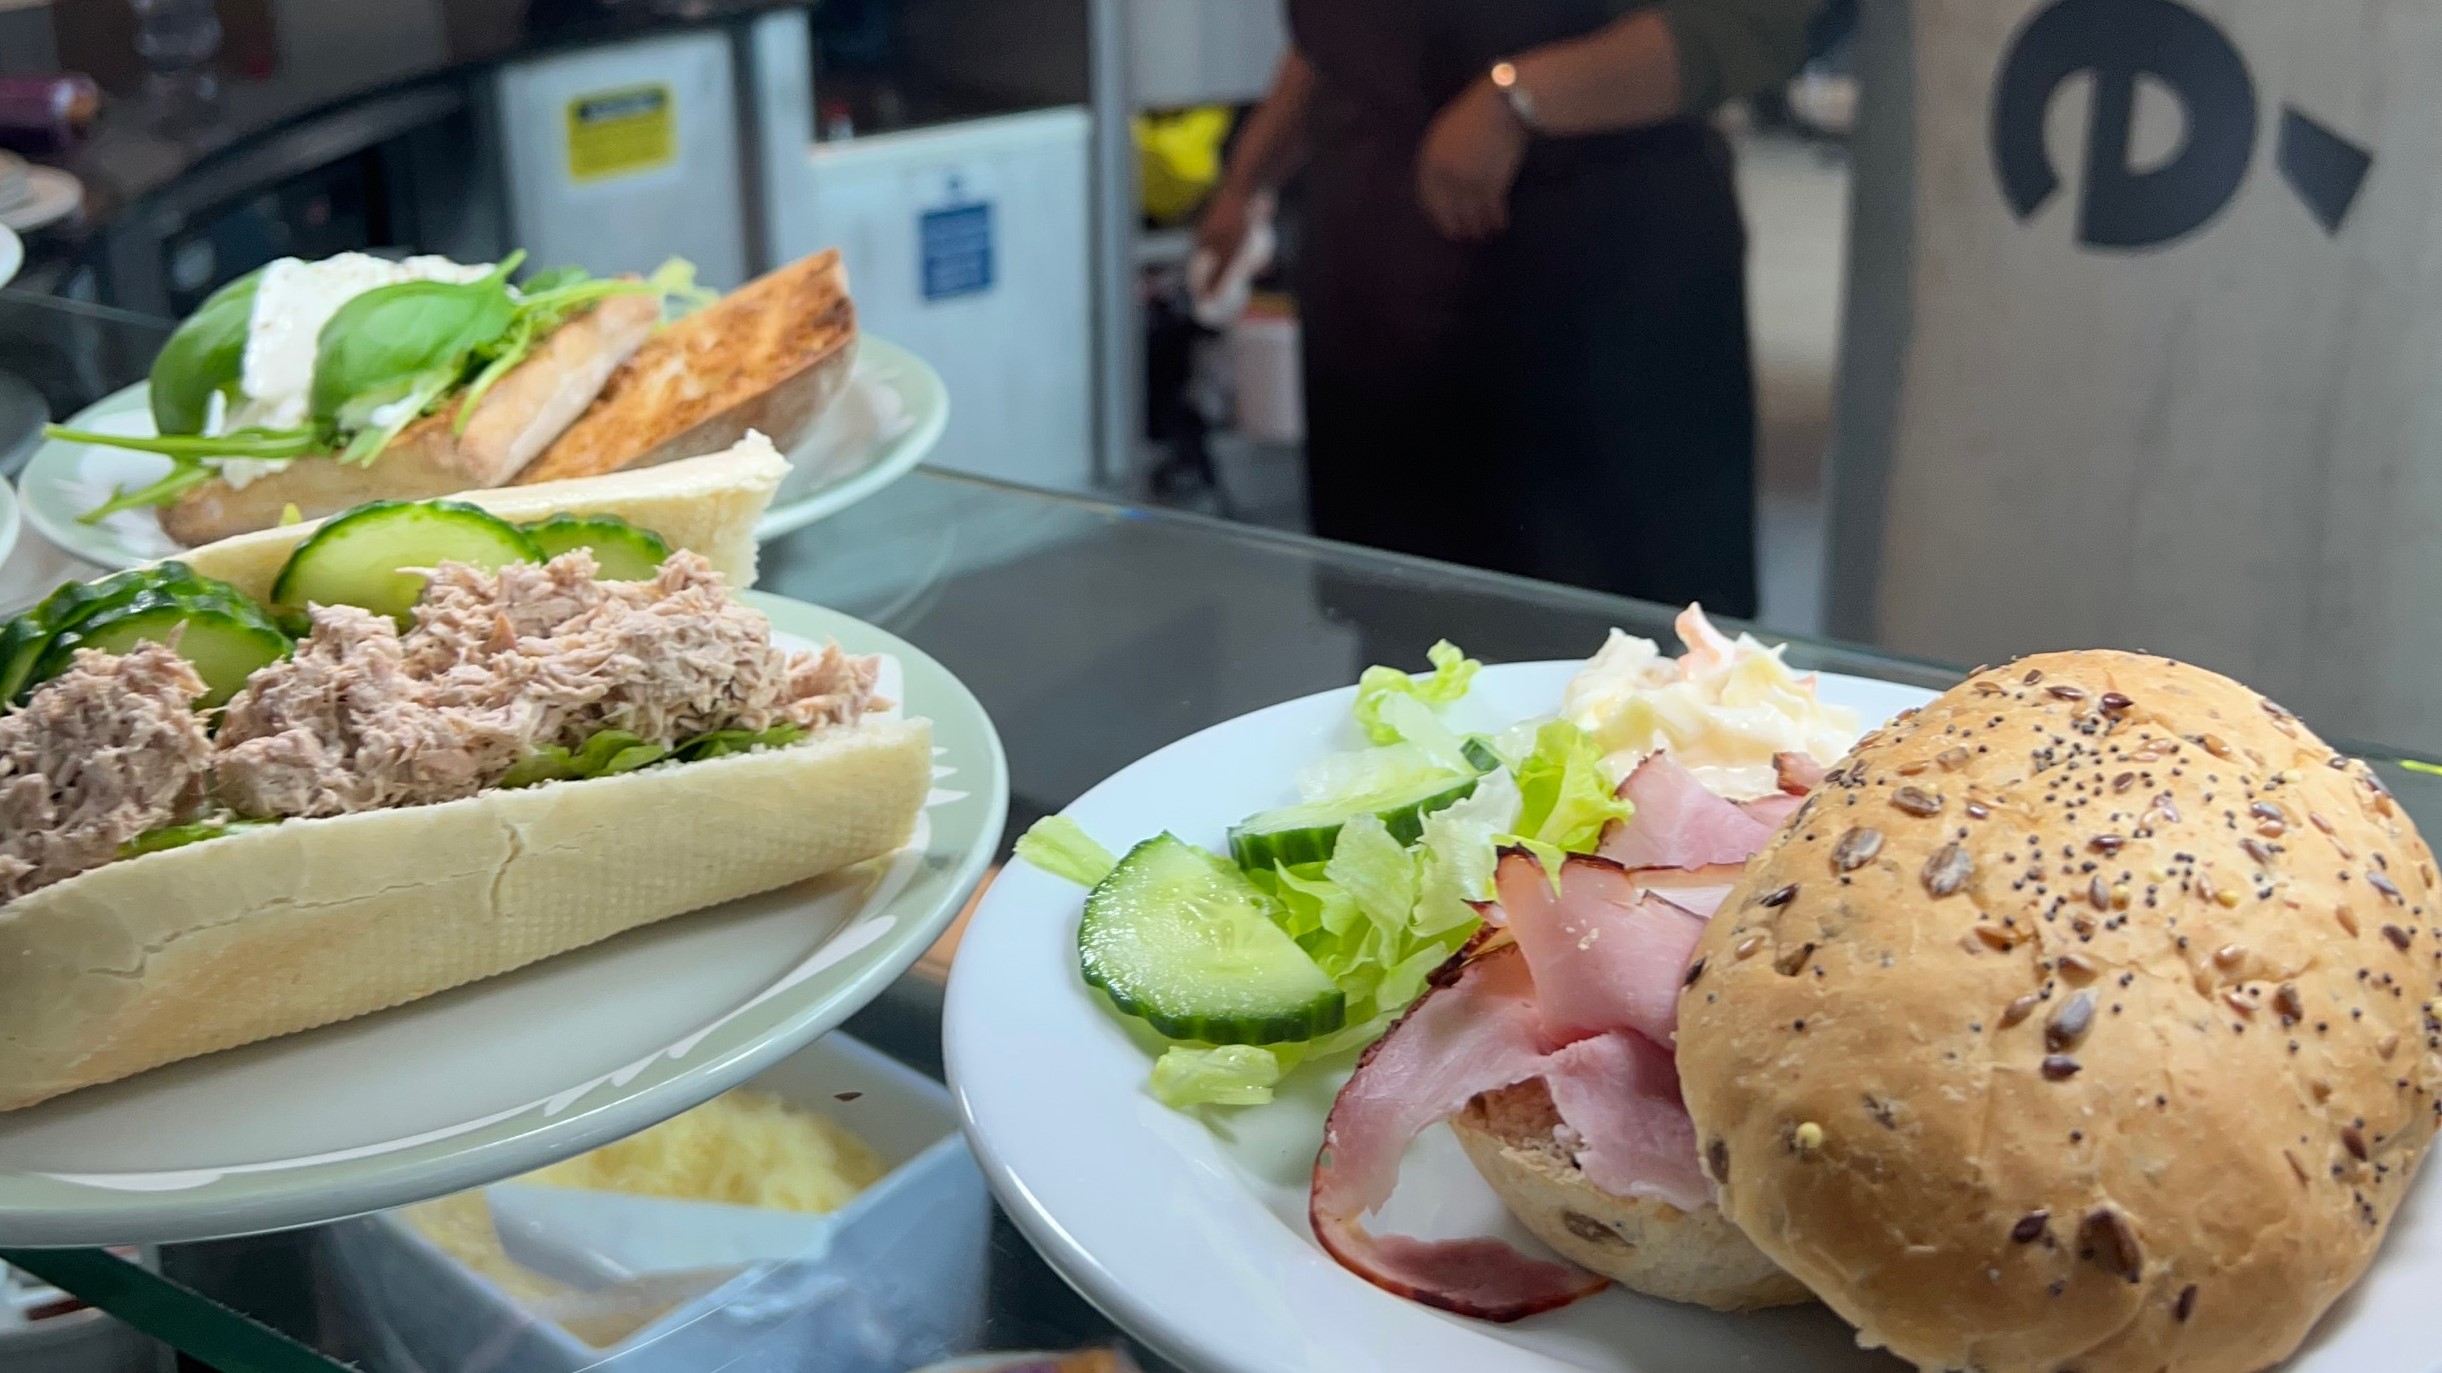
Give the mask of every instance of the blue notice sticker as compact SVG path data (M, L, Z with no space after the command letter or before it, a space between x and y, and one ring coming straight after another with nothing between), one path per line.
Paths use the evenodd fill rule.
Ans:
M924 212L919 219L923 294L927 301L984 293L993 287L995 272L991 204L973 203Z

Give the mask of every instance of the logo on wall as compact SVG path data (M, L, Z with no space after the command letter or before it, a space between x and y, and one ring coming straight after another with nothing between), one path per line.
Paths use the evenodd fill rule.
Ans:
M2162 246L2199 230L2230 203L2246 179L2258 138L2259 108L2256 86L2242 55L2214 22L2175 0L2058 0L2025 24L2003 61L1993 104L1992 150L2001 190L2017 218L2024 222L2053 197L2062 183L2044 144L2044 116L2055 92L2076 74L2091 74L2093 91L2078 219L2078 241L2093 248L2134 250ZM2372 154L2293 106L2283 106L2274 161L2280 174L2328 235L2338 233L2373 163ZM2186 132L2180 147L2160 165L2139 167L2132 148L2137 85L2142 76L2165 87L2181 105Z

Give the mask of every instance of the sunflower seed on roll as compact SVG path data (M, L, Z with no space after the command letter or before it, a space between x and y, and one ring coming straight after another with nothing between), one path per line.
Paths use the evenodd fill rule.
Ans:
M1750 865L1698 946L1709 973L1681 996L1677 1052L1684 1094L1724 1211L1761 1250L1859 1328L1860 1338L1925 1368L2000 1373L2251 1373L2284 1359L2373 1259L2442 1112L2442 902L2431 852L2371 769L2337 754L2288 711L2226 677L2159 657L2100 651L2043 655L1984 672L1864 739Z

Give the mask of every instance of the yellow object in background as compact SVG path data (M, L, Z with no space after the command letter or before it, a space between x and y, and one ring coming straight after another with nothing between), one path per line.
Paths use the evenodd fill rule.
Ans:
M1222 151L1231 130L1232 114L1225 106L1207 106L1134 117L1134 139L1139 155L1144 214L1164 225L1182 222L1196 211L1218 183L1222 168Z
M839 1209L888 1171L871 1148L836 1123L764 1093L740 1089L629 1138L521 1177L520 1182L682 1200L722 1203L804 1213L827 1213Z
M569 178L582 183L655 169L673 162L676 143L674 97L670 86L656 83L588 94L566 103L566 130Z

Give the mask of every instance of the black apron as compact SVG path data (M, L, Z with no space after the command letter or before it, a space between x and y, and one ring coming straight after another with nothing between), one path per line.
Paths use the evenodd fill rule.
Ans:
M1665 602L1698 601L1729 617L1754 614L1753 403L1743 270L1745 245L1726 144L1692 120L1626 133L1535 140L1511 196L1509 229L1484 245L1454 245L1431 227L1415 196L1416 156L1430 118L1500 58L1601 27L1617 10L1604 0L1289 0L1297 42L1318 73L1305 192L1310 217L1300 288L1304 338L1310 510L1318 535Z

